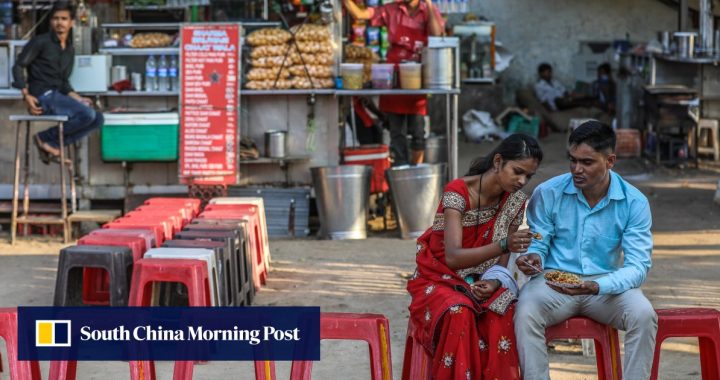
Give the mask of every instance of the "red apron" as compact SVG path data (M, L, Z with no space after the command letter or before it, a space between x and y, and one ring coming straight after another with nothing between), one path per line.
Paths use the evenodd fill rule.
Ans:
M387 57L387 62L396 64L396 72L399 76L399 68L398 64L404 61L411 61L420 62L422 48L428 44L427 30L411 28L404 25L398 25L397 31L389 36L390 46ZM410 114L427 115L427 110L426 106L427 100L425 95L385 95L380 97L379 104L380 111L401 114Z

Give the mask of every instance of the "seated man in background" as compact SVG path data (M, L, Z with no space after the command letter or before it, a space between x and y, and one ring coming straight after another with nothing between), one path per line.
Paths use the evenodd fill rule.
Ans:
M547 63L543 63L538 66L538 73L539 77L538 81L535 85L535 94L539 101L547 108L552 111L556 111L585 106L590 106L587 97L578 96L567 91L565 87L560 82L553 78L553 70L551 65Z

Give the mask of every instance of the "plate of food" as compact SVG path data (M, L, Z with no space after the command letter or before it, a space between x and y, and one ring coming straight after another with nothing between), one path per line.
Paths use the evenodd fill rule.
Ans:
M568 288L577 288L581 287L583 283L582 279L578 276L574 274L566 272L560 271L550 271L544 275L547 284L559 287Z

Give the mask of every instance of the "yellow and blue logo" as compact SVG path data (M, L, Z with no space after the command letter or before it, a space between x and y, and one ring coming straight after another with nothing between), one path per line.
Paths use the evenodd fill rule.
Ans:
M36 343L36 347L71 347L71 320L37 320L35 333Z

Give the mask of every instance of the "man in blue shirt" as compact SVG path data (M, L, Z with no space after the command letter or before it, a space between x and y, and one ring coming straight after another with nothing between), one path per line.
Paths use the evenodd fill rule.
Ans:
M525 379L549 379L548 355L545 340L545 329L576 315L583 315L626 332L623 377L627 379L640 380L649 378L652 364L657 326L657 316L652 306L639 288L645 280L650 267L652 250L651 217L648 201L642 193L611 170L617 160L614 151L616 139L614 131L608 126L597 121L588 121L577 128L569 137L568 154L571 163L570 172L548 180L536 188L527 207L528 224L533 232L542 235L532 241L526 255L517 258L518 269L533 277L521 290L515 316L515 327L520 362ZM548 285L538 269L563 271L577 274L584 282L577 289Z

